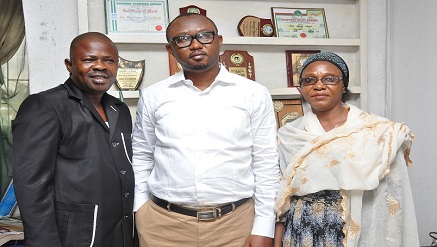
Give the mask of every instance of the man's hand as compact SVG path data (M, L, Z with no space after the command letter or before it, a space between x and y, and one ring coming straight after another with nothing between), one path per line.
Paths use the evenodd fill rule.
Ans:
M273 243L273 239L268 237L261 236L255 235L250 235L247 239L245 245L245 247L272 247Z

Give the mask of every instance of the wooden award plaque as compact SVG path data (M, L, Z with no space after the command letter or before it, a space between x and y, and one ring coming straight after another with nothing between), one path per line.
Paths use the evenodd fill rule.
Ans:
M225 67L229 72L245 77L252 80L255 80L255 76L254 61L253 57L246 51L226 50L220 55L219 60Z
M246 16L242 18L238 24L238 31L241 36L263 37L270 37L274 36L274 28L271 19L264 19L253 16Z
M190 5L185 7L179 8L180 12L180 14L193 13L200 14L206 16L206 10L199 7L195 5Z
M303 114L302 101L299 99L289 99L285 100L275 100L273 101L274 107L277 123L277 127L279 128L286 124L286 123L291 122L304 115Z

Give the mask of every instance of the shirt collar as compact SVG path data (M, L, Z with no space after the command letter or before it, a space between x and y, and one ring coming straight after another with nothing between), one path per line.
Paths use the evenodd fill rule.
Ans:
M235 81L233 75L221 64L219 64L220 69L218 74L213 84L220 83L235 85ZM182 69L181 71L180 71L169 78L170 82L169 83L170 85L174 85L178 83L183 83L191 80L185 78L183 71Z

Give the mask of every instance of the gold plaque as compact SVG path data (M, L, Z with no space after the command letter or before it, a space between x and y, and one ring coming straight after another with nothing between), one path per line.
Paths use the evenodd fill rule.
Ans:
M240 35L242 36L263 37L270 37L274 36L274 28L271 20L269 19L264 19L248 15L250 16L246 16L241 19L238 25L238 30Z
M255 80L255 76L254 61L253 57L245 51L226 50L220 56L220 61L226 68L229 72L245 77L252 80Z
M303 114L302 103L300 99L291 99L287 100L275 100L273 101L276 117L277 123L277 127L279 128L286 124L286 123L291 122L304 115Z
M277 100L273 102L274 104L274 108L275 112L281 112L283 110L284 106L283 102L278 100Z
M145 68L145 60L137 61L130 61L123 58L119 56L119 63L117 76L116 80L116 84L120 90L137 90L141 83L142 82Z

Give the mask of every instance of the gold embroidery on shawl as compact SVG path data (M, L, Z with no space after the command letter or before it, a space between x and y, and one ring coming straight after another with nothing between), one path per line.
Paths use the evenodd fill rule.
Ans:
M401 130L399 131L406 132L406 126L403 124L402 124L400 129Z
M294 177L296 173L296 169L295 167L291 173L291 176Z
M388 194L387 198L389 213L393 218L398 210L399 210L400 206L399 202L395 199L389 194Z
M308 182L308 178L306 176L302 176L301 184L302 182L302 184L306 184Z
M362 112L359 116L364 122L366 122L373 117L372 116L372 115L366 112Z
M392 151L393 136L394 132L395 123L393 122L389 125L391 126L390 135L389 141L387 145L388 145L389 149L387 153L387 160L386 171L384 175L385 177L390 171L390 158ZM379 178L382 179L382 178L383 177Z
M329 161L326 166L327 168L331 168L339 164L340 162L337 160L332 159L332 160Z
M287 188L284 194L280 199L277 207L277 215L281 216L283 214L282 209L282 208L286 203L287 199L290 200L290 198L293 194L293 190L290 189L290 186L294 177L296 174L296 170L300 165L304 164L303 161L305 158L306 157L301 157L298 161L296 156L292 158L292 162L293 161L296 160L296 162L296 163L291 172L289 178L287 186L286 184ZM287 180L287 177L284 176L284 180L288 181ZM298 190L295 191L299 191L299 188Z
M347 216L349 212L349 211L346 206L347 197L345 192L344 190L340 190L340 194L342 197L341 206L343 209L342 218L345 223L347 222ZM344 236L347 236L347 224L344 224L343 229ZM343 246L347 246L347 237L344 237L343 240Z
M349 151L346 155L345 159L351 159L356 157L355 153L351 151Z
M350 144L350 145L354 145L356 143L356 139L352 136L346 136L346 137L341 139L340 141L343 143Z
M389 120L383 121L378 121L376 115L370 114L364 112L360 114L360 118L364 120L369 119L374 119L376 122L362 126L363 127L346 132L347 133L337 135L333 138L321 141L319 136L310 142L315 146L305 154L300 156L294 156L292 160L293 167L291 172L289 175L285 175L284 178L288 182L285 186L289 188L291 185L295 175L296 175L296 168L302 165L304 160L311 154L323 150L324 146L336 140L340 140L346 138L362 131L366 129L371 129L372 127L387 124L391 124L393 127L393 123ZM294 195L290 192L296 193L295 192L301 190L298 188L294 188L293 190L287 189L285 190L283 195L277 200L277 204L278 215L282 215L282 209L284 205L288 204L290 197ZM384 177L389 171L389 164L386 164L388 168L386 172L382 177ZM390 139L389 145L391 145L393 138ZM388 154L390 157L390 152ZM393 133L390 134L393 135ZM391 146L390 150L391 152Z
M379 146L380 144L385 142L385 137L384 136L380 136L379 141L378 139L377 143Z
M406 162L408 167L412 166L412 161L409 157L410 153L410 148L406 148L404 151L404 158Z
M287 190L289 195L294 195L301 189L299 187L295 188L290 188L290 186Z
M320 147L316 150L316 155L321 158L323 158L327 152L327 149L325 145L324 145Z
M360 230L360 225L358 225L351 217L349 225L350 232L349 230L349 234L353 240L354 238L355 240L356 235Z
M373 125L368 128L369 134L373 135L375 137L377 136L378 128L378 126L377 125Z

